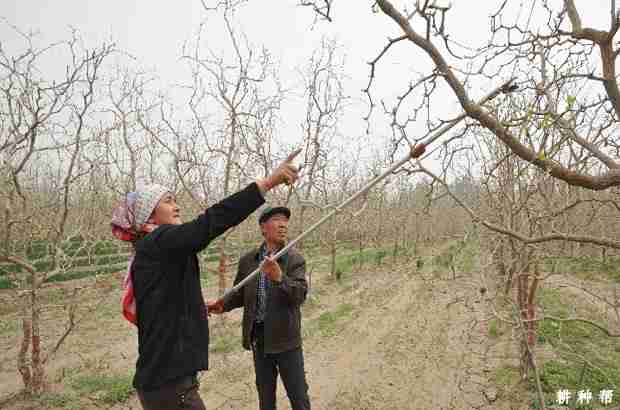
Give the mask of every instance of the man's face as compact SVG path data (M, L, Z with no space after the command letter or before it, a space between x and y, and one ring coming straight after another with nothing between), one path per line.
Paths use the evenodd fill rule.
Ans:
M273 215L267 220L261 224L261 230L266 242L275 244L281 246L285 244L287 239L288 229L288 223L289 221L286 215L280 214Z
M178 225L182 223L180 216L180 209L177 205L175 196L171 193L166 193L160 200L149 221L157 225L169 224Z

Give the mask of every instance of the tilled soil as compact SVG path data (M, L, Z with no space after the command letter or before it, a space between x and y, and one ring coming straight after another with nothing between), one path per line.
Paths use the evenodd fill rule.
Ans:
M460 274L456 277L416 271L414 264L363 267L361 272L348 274L340 283L324 274L315 274L309 299L303 308L304 348L307 376L313 409L500 409L517 408L514 403L502 403L492 379L497 361L491 357L492 346L488 340L488 293L479 292L484 280L475 273ZM131 373L137 353L135 331L115 311L120 294L118 290L106 294L104 302L112 306L112 314L98 314L99 322L85 323L69 338L48 370L54 391L62 391L67 369ZM227 349L212 348L211 370L202 374L200 391L208 409L258 409L251 353L240 348L240 310L227 315L225 320L212 318L212 338L227 341ZM0 397L9 395L19 388L19 378L13 365L15 348L3 339ZM140 409L135 395L123 403L110 406L95 399L80 402L80 408ZM279 408L290 408L283 386L279 383L278 392ZM12 409L40 408L22 401L4 402Z

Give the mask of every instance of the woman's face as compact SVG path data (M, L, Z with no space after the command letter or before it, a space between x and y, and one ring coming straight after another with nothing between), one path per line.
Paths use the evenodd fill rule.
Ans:
M160 200L150 219L154 224L159 225L169 224L178 225L182 223L180 216L180 209L176 202L175 196L171 193L166 193Z

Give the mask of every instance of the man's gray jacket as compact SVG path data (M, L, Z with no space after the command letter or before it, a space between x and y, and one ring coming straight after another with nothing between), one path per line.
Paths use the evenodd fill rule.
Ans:
M265 353L280 353L300 347L302 343L301 332L301 317L300 306L305 300L307 293L307 282L305 278L306 269L304 257L294 249L290 249L287 253L279 258L278 262L283 274L281 282L271 282L267 289L267 304L264 325L264 345ZM224 300L224 311L229 311L236 308L244 307L242 327L243 345L246 350L251 350L251 333L255 322L256 314L258 275L257 275L241 289ZM259 266L260 248L256 248L240 258L238 270L234 283L237 284L251 273Z

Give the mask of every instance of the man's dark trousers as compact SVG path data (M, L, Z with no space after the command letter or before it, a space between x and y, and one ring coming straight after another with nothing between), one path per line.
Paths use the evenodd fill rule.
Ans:
M308 387L305 376L302 347L279 353L264 353L264 330L263 325L254 325L253 351L256 379L256 384L259 398L260 410L276 410L276 395L277 377L279 373L285 388L293 410L311 410L308 394Z

